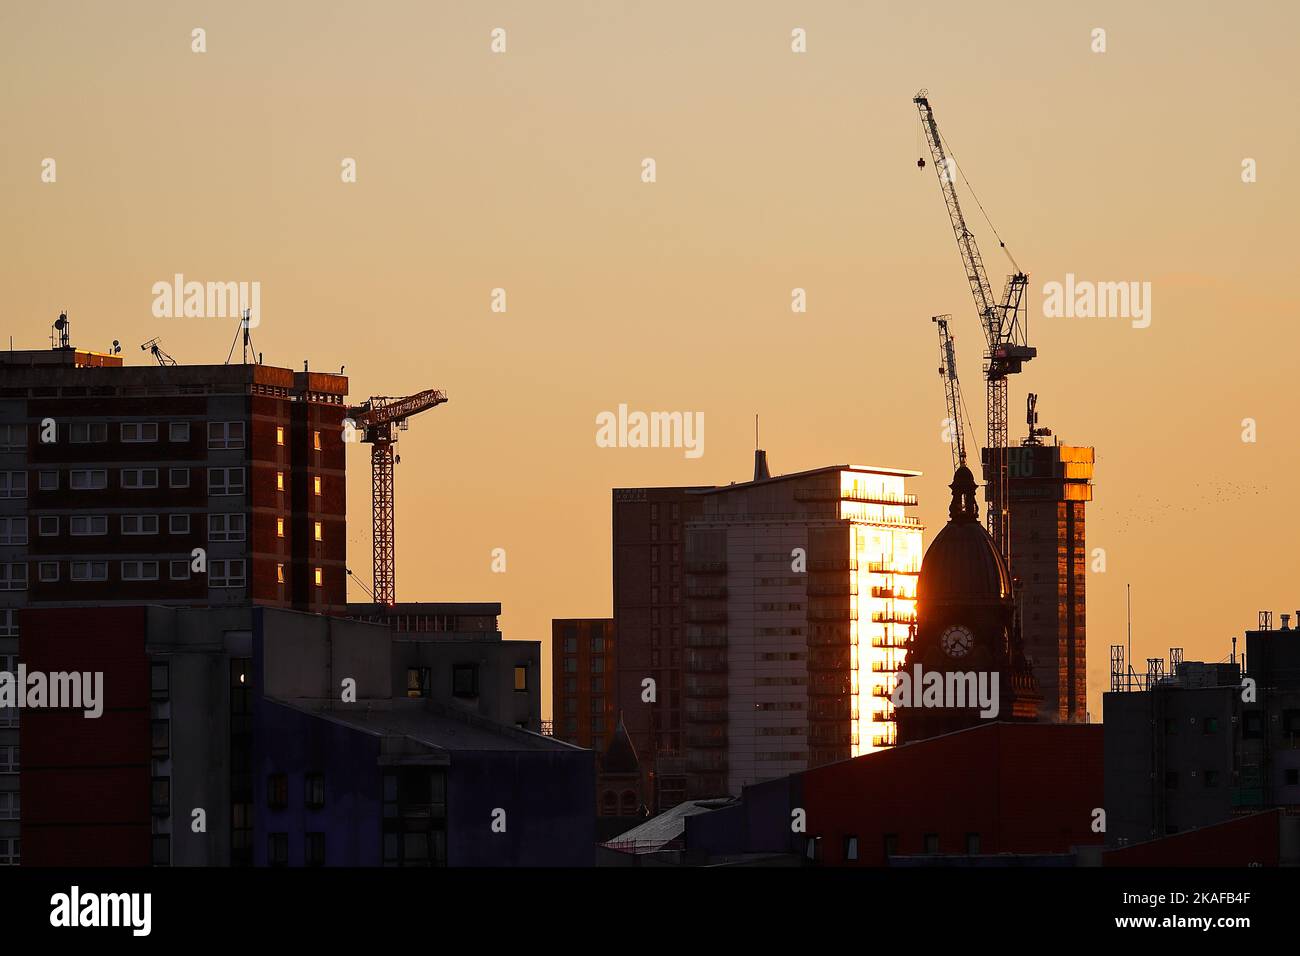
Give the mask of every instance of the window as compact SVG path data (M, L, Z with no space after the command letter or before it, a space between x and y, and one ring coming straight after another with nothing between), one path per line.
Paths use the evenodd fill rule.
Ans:
M286 773L275 773L268 776L267 805L269 809L283 809L288 807L288 778Z
M821 857L821 838L818 836L812 836L807 838L805 850L805 855L808 860L815 863L820 861Z
M234 422L213 422L209 424L208 433L209 440L207 445L211 449L235 449L244 447L244 421Z
M981 849L981 839L979 833L970 832L966 834L966 854L973 856L980 855Z
M169 487L174 488L188 488L190 484L190 468L168 468Z
M170 752L169 720L151 720L151 745L153 757L157 759L166 759Z
M591 640L591 644L590 649L592 654L604 654L604 637L593 637Z
M1216 788L1219 784L1219 774L1218 770L1206 769L1203 775L1204 786L1207 788Z
M169 561L169 575L171 580L188 580L190 577L190 564L188 560L182 559Z
M190 423L185 421L169 423L169 440L172 442L188 442L190 439Z
M527 672L527 665L516 665L514 668L514 690L518 692L528 691Z
M147 443L158 442L158 423L143 422L139 423L121 423L121 442L126 443Z
M153 581L158 579L159 563L155 560L123 560L121 564L121 575L123 581Z
M577 654L577 637L567 637L564 641L564 652L571 654Z
M277 584L284 584L285 582L284 563L277 563L276 568Z
M604 657L596 658L591 661L591 669L592 673L604 673Z
M313 432L313 447L315 451L321 451L321 432L317 430Z
M276 490L280 492L284 492L284 473L281 471L277 471L276 476Z
M315 496L322 496L322 478L319 476L313 476L313 488Z
M74 444L89 443L101 443L107 441L107 423L74 423L69 425L69 441Z
M11 865L18 865L20 862L20 839L16 837L11 839L0 838L0 866Z
M311 809L321 809L325 803L325 788L324 775L319 773L311 773L304 775L305 795L304 800L305 806Z
M276 529L277 537L282 538L285 536L284 527L284 519L281 517L277 517L276 522Z
M165 817L170 815L170 778L161 776L151 778L151 808L153 816Z
M209 561L209 586L213 588L241 588L246 586L246 568L244 559L218 560Z
M24 545L28 543L28 518L15 516L8 517L0 516L0 545Z
M85 582L102 582L107 580L107 561L71 561L70 566L70 576L72 581Z
M120 486L124 489L154 489L158 487L158 468L123 468L120 473ZM73 471L73 487L76 488L76 472Z
M935 833L925 833L923 839L924 854L939 854L939 836Z
M27 430L25 425L0 425L0 451L24 451L27 446Z
M895 833L887 833L883 835L883 851L886 858L893 856L898 854L898 835Z
M314 521L314 540L318 542L323 541L322 533L323 529L321 521Z
M323 587L323 569L320 567L314 567L314 585L317 587Z
M38 530L40 536L56 536L59 534L60 520L58 516L49 516L47 515L38 517Z
M19 746L0 746L0 773L16 773L20 770Z
M276 444L282 447L285 443L285 431L283 426L277 426L276 431Z
M107 488L107 471L100 469L72 469L69 474L69 487L74 490L101 490ZM55 473L55 486L57 489L57 473ZM156 470L155 472L154 488L156 486Z
M279 867L288 866L288 834L284 832L275 832L268 834L268 865Z
M564 660L564 671L567 673L576 673L578 669L578 663L576 658L569 657Z
M157 514L148 514L144 515L121 515L121 530L123 535L156 535L159 531L159 519Z
M1203 721L1202 733L1208 735L1213 734L1218 732L1218 721L1217 717L1206 717Z
M602 694L604 691L604 681L603 677L593 677L590 682L592 693Z
M107 534L107 515L71 515L69 519L69 533L74 536L90 536Z
M169 696L169 663L165 662L151 662L151 699L155 701L166 701Z
M171 514L169 517L169 533L182 535L190 532L190 514Z
M20 792L15 791L0 792L0 820L16 820L21 818L21 801Z
M407 698L419 698L429 696L431 683L430 676L430 668L408 668L407 675Z
M44 583L57 582L59 579L59 563L56 561L43 561L38 563L39 575L39 580Z
M0 563L0 591L21 591L27 589L27 563Z
M325 866L325 834L321 832L307 832L305 836L305 865L310 866Z
M244 471L243 467L234 467L230 468L208 468L208 475L209 494L214 496L229 495L241 495L245 492Z
M6 471L0 473L0 498L27 498L27 473L22 471ZM41 472L41 490L54 490L45 487L45 475L51 473L54 477L54 488L57 488L57 472Z
M222 514L209 514L208 531L209 540L214 542L227 541L244 541L246 537L246 515L242 513L226 513Z
M153 866L169 866L171 861L170 834L164 833L151 835L151 861Z
M455 664L453 668L453 696L460 698L472 698L478 696L478 666L474 664Z
M857 836L850 835L845 837L844 844L844 859L849 862L855 862L859 860L858 840Z

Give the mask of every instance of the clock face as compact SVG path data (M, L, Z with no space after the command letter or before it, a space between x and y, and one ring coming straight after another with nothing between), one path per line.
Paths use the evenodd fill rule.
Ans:
M974 635L972 631L963 625L954 625L947 628L943 633L940 640L943 651L952 658L962 658L974 648Z

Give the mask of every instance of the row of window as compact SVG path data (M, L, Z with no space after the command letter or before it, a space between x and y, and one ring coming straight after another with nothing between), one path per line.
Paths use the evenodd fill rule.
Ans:
M216 513L208 515L208 540L215 542L236 542L246 540L247 526L247 515L243 513ZM120 532L126 536L159 535L162 515L154 514L126 514L120 516ZM68 534L79 537L107 535L110 515L69 515L67 519ZM0 517L0 545L28 545L28 518L24 516ZM59 536L62 526L62 518L54 515L37 516L38 535L42 537ZM189 534L191 529L191 514L171 514L167 516L168 534L181 535ZM313 521L314 540L323 541L323 522ZM285 537L285 519L279 516L276 520L277 537Z
M244 421L208 422L208 448L213 449L239 449L245 447L246 429ZM108 422L74 422L65 426L69 442L75 444L104 443L108 441ZM155 443L159 441L160 424L156 422L130 422L120 424L119 438L124 443ZM0 430L0 451L21 451L27 448L27 425L1 425ZM166 422L168 441L174 443L186 443L190 441L191 423L187 421ZM276 443L282 447L285 443L285 430L283 426L276 426ZM321 431L313 431L313 448L317 451L321 450Z
M325 862L325 834L321 832L307 832L304 836L304 865L309 866L323 866ZM288 834L284 832L268 833L268 866L288 866Z
M243 495L246 489L244 467L207 467L208 494L212 496ZM126 490L150 490L159 488L160 469L155 467L119 468L119 488ZM106 469L68 469L68 487L72 490L105 490L108 486L108 473ZM24 471L0 471L0 499L19 499L28 497L28 473ZM166 468L169 488L190 488L190 468L186 467ZM56 470L40 470L38 474L38 490L42 492L58 491L60 487L60 472ZM320 497L324 493L322 476L313 476L313 494ZM285 473L279 470L276 474L276 491L285 491Z
M126 582L159 581L161 568L165 563L171 580L188 580L191 576L191 564L189 558L166 561L130 559L119 561L120 580ZM242 588L247 586L246 563L245 559L214 559L207 562L208 586L214 588ZM79 583L107 582L109 562L105 560L75 560L66 562L69 580ZM20 591L28 588L27 563L17 562L0 563L0 591ZM65 561L40 561L36 572L41 583L54 583L60 580ZM316 584L321 584L321 569L316 568ZM280 582L283 583L283 565L278 565Z
M854 835L843 836L843 857L846 861L853 862L860 860L859 836ZM807 839L805 854L808 860L818 863L822 858L822 836L812 836ZM925 833L922 838L923 854L934 855L940 853L940 842L938 833ZM978 832L967 832L965 836L965 854L973 856L981 854L981 838ZM886 857L898 855L899 834L889 833L882 836L882 849Z

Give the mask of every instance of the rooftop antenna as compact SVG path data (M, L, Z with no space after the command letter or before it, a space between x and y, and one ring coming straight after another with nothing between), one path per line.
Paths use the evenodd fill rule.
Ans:
M177 365L176 360L162 349L160 343L160 339L156 337L140 345L141 351L148 351L153 355L159 366L173 366Z
M1132 665L1131 638L1132 634L1131 627L1131 584L1126 584L1127 624L1127 651L1126 656L1127 666L1130 673L1132 672Z
M1051 429L1037 427L1038 415L1036 408L1038 396L1033 392L1027 394L1027 416L1028 434L1022 445L1033 446L1042 445L1041 438L1053 435Z
M51 328L51 349L70 349L70 324L66 310L62 310ZM54 344L57 337L58 345Z
M242 357L241 364L249 364L250 353L253 358L253 364L260 364L260 358L252 347L249 323L250 319L250 309L245 308L241 317L238 331L229 351L225 364L230 364L231 357L236 343L242 341Z

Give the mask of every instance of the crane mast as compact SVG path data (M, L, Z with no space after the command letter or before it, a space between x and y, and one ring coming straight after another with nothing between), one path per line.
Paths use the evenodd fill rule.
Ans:
M373 396L361 405L349 410L348 417L361 435L362 442L371 444L372 482L372 550L374 583L373 594L375 602L391 606L395 603L395 523L394 478L396 431L406 429L412 416L448 401L445 391L430 389L405 397Z
M955 359L954 341L950 333L948 321L951 315L932 316L932 321L936 324L940 341L940 365L938 371L944 382L948 414L953 434L951 445L954 471L966 465L966 454L961 414L961 394Z
M956 191L956 169L944 146L926 91L922 90L914 98L939 181L970 288L986 339L985 365L987 420L987 445L984 457L986 512L989 533L1010 567L1010 533L1007 453L1008 437L1007 376L1021 371L1024 362L1036 357L1036 349L1028 346L1024 311L1028 277L1012 260L1017 272L1007 277L1001 301L995 300L974 235L967 226Z

